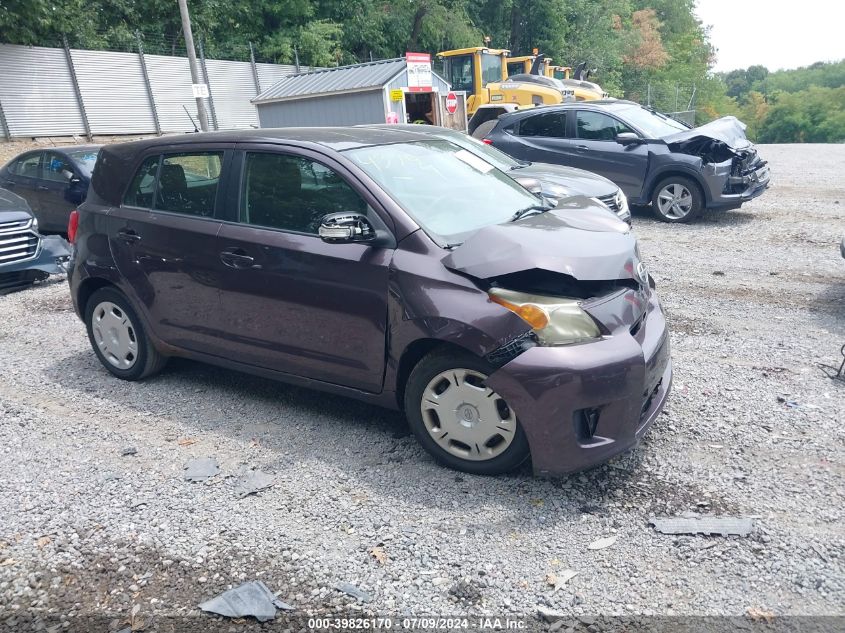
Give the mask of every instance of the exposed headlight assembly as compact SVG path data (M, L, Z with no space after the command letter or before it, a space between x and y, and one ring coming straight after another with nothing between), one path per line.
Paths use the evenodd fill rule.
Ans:
M528 294L501 288L492 288L487 292L491 300L518 315L530 325L540 345L547 346L567 345L585 342L601 338L601 333L595 321L581 308L579 300Z

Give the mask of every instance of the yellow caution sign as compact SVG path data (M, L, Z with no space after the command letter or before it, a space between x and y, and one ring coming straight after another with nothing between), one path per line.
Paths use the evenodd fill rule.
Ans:
M404 97L404 92L400 89L391 89L390 92L390 99L395 102L402 101Z

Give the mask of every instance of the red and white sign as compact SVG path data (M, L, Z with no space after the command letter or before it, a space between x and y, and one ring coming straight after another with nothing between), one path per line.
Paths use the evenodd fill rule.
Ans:
M406 52L406 63L408 74L408 87L410 92L431 92L432 84L431 55L427 53L422 53Z
M445 100L445 108L449 114L454 114L457 110L458 105L458 101L457 97L454 92L449 92Z

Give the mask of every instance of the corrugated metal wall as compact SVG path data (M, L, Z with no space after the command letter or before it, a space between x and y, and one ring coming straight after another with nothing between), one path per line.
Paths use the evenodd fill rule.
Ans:
M133 54L112 52L77 50L73 49L72 57L90 126L93 134L118 134L125 133L128 121L136 129L155 132L155 127L148 94L144 83L140 57Z
M192 83L188 58L153 55L145 55L147 67L161 127L163 132L186 132L194 130L190 117L199 125L196 102L191 91ZM205 100L206 110L209 115L209 125L211 125L208 100ZM252 96L243 96L248 101ZM190 115L186 115L185 108Z
M62 49L8 45L0 45L0 99L7 124L12 136L39 136L85 134L85 130L69 71L65 53Z
M0 103L11 137L84 135L86 131L66 54L64 49L0 44ZM132 53L70 49L71 57L92 134L143 134L156 132L150 97L144 81L140 55ZM146 54L145 59L162 132L192 131L193 127L183 105L197 122L196 103L191 91L191 80L187 58ZM250 62L207 59L206 68L219 129L246 128L259 124L251 99L258 95ZM263 88L296 71L294 66L259 63L255 67ZM211 126L210 107L205 100ZM0 128L0 139L5 132Z
M260 104L256 105L261 128L279 127L371 124L385 122L384 92L381 87L366 92L342 94Z
M206 66L209 78L210 89L214 102L217 121L219 129L246 128L259 125L255 108L249 99L244 99L243 95L255 96L256 88L252 70L249 63L243 63L214 60L206 60Z

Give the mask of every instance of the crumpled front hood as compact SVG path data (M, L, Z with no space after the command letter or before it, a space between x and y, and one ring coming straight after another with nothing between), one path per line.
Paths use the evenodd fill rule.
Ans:
M634 279L638 263L636 238L631 234L626 223L608 213L606 208L584 196L565 199L554 210L526 217L518 221L489 226L479 230L442 260L446 268L480 279L488 279L528 270L538 269L565 274L582 281L594 281Z
M606 196L615 194L618 188L613 182L603 176L581 169L544 163L533 163L530 165L513 170L508 174L514 177L526 177L535 178L541 181L554 183L571 191L571 195L580 195L590 197Z
M699 138L708 138L720 141L733 149L745 149L751 145L745 134L746 125L733 116L725 116L704 125L686 131L680 132L663 137L664 141L669 145L688 141Z

